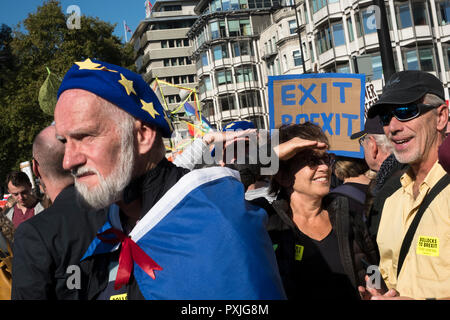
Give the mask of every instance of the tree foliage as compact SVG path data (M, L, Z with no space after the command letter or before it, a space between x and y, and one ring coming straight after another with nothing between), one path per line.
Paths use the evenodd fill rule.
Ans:
M115 25L103 21L98 18L82 16L80 25L81 29L69 29L66 24L69 15L65 15L59 2L51 0L38 7L36 12L30 14L21 24L25 32L19 31L20 24L12 31L8 26L2 25L0 29L0 161L0 183L2 185L8 171L19 169L20 163L31 159L32 142L36 134L53 121L53 117L44 113L39 106L38 99L39 91L48 74L47 67L55 74L62 78L75 61L79 61L89 58L94 58L134 69L133 50L129 44L123 45L118 37L113 34Z

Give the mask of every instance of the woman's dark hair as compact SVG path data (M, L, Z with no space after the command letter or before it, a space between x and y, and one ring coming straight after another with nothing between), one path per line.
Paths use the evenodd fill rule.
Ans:
M329 146L329 141L325 134L319 126L310 122L306 122L302 124L293 124L283 125L279 127L279 143L281 144L290 140L296 137L307 140L319 141L325 143ZM272 176L270 188L270 193L275 194L279 192L281 197L285 197L284 189ZM279 167L279 172L287 172L291 166L291 162L296 160L293 158L285 161L280 160ZM310 152L310 150L307 150L303 152Z

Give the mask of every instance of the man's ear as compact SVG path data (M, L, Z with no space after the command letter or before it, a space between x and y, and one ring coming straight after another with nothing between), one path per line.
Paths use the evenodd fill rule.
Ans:
M375 140L372 136L369 136L368 139L369 139L368 144L369 149L370 147L370 153L369 153L371 157L375 160L377 158L378 152L379 152L378 147Z
M442 131L445 130L446 126L447 126L449 113L448 107L444 104L437 108L437 112L438 116L437 121L437 129L438 131Z
M136 137L137 149L136 149L139 154L147 154L153 146L157 135L157 131L152 127L146 124L139 120L136 120L135 124L136 132Z
M37 178L41 178L39 171L38 163L33 157L32 162L32 170L34 174Z

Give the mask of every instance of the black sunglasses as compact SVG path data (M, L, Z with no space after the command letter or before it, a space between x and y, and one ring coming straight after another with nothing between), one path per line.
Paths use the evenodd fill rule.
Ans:
M384 111L379 114L380 119L382 126L388 126L393 116L398 120L403 122L411 120L428 111L437 107L431 105L419 103L413 103L403 106L398 106L389 110Z
M335 162L335 155L332 153L325 153L321 155L320 155L316 153L312 153L308 155L305 155L304 159L303 159L305 164L311 168L317 167L322 164L324 164L332 168Z

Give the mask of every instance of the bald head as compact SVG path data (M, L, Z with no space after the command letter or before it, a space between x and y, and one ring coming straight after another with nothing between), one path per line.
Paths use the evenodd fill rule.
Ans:
M62 166L62 163L64 155L64 144L57 139L56 140L55 126L49 126L42 130L36 137L33 144L33 156L39 168L39 176L50 181L44 181L45 184L52 182L63 180L71 183L73 179L69 171L65 171Z

